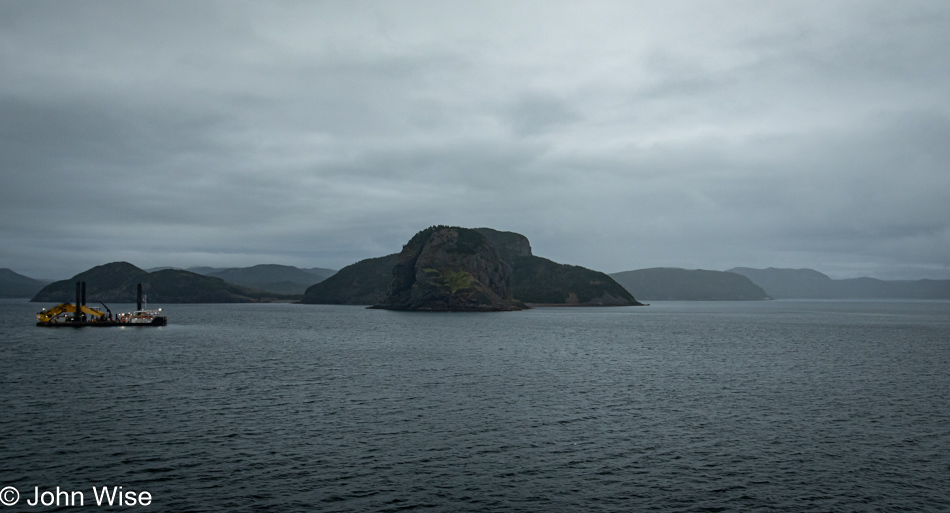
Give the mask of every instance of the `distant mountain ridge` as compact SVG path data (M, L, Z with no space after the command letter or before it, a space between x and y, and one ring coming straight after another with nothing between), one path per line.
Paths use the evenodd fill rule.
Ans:
M728 300L732 301L767 300L772 298L763 289L744 276L735 273L709 270L691 270L676 268L651 268L614 273L610 275L625 288L641 300L685 300L689 301Z
M901 280L889 281L866 277L840 280L835 280L824 274L811 269L788 269L776 268L758 269L743 267L736 267L728 271L745 276L775 299L950 299L950 280Z
M0 298L28 298L33 296L46 285L49 281L38 280L17 273L7 268L0 268Z
M241 268L192 267L183 270L202 275L220 278L230 283L279 294L302 295L309 286L322 281L336 273L336 270L321 268L299 268L292 266L273 264L260 264L254 266ZM149 272L172 269L181 270L173 267L148 268Z
M206 275L220 278L228 282L253 288L277 293L302 295L307 288L332 276L336 271L318 268L308 269L301 269L296 267L272 264L262 264L246 268L232 268L211 272Z
M657 268L606 274L576 266L560 264L533 255L528 239L520 234L477 227L478 232L490 239L503 259L511 265L512 296L528 304L629 304L635 295L644 300L746 300L769 299L950 299L950 280L881 280L868 277L838 280L811 269L792 269L735 267L727 271L716 271ZM166 302L216 302L292 300L294 296L310 303L371 305L380 303L388 294L398 253L357 262L339 271L321 268L304 269L274 264L265 264L244 268L197 267L186 270L167 267L144 270L132 266L131 274L155 276L168 285L177 281L178 293L168 294ZM74 278L53 283L24 276L9 269L0 269L0 298L31 298L35 301L49 301L49 286L59 283L57 296L63 301L74 301ZM195 278L219 278L234 288L225 293L218 282L197 282ZM134 288L122 295L125 302L134 300Z
M131 303L136 301L137 284L141 282L149 301L160 303L238 303L284 301L295 299L296 297L253 289L229 283L219 278L206 276L182 270L166 269L150 273L126 262L114 262L93 268L78 274L67 280L58 281L45 286L33 297L32 302L74 302L76 297L75 286L76 281L85 281L87 285L87 299L88 303L103 302Z

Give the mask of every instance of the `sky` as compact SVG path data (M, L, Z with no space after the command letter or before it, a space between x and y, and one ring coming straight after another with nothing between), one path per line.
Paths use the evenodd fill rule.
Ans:
M62 279L106 262L125 261L141 267L242 267L265 263L338 269L359 260L397 252L414 233L435 224L493 228L525 234L537 256L607 272L659 267L723 270L738 266L816 269L835 278L950 279L950 1L816 1L384 1L362 2L120 1L46 2L0 0L0 265L34 278Z

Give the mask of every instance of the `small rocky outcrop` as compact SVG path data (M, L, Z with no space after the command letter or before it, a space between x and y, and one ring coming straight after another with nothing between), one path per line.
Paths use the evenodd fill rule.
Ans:
M479 231L457 227L435 226L419 232L405 245L392 269L392 279L390 291L386 299L374 307L384 309L434 311L506 311L523 309L524 305L511 297L511 267L500 255L494 244Z

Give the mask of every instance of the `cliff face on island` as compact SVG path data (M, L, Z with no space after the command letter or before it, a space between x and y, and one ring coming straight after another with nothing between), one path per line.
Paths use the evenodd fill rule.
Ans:
M523 235L512 232L504 232L487 228L475 229L486 236L498 248L500 256L512 265L512 295L519 300L529 304L575 306L624 306L641 304L622 286L609 276L604 273L577 266L562 264L534 255L528 239Z
M501 231L488 228L475 228L474 230L483 235L493 244L503 260L512 263L516 258L528 256L532 256L532 249L528 238L521 234L508 231Z
M462 231L464 247L467 240L476 238L471 232L484 236L500 258L510 269L510 296L518 303L573 306L609 306L640 305L633 296L608 275L582 267L561 264L533 255L531 246L526 236L517 233L484 228L469 229L451 228ZM334 276L308 289L302 302L317 304L351 304L370 305L379 304L390 295L397 279L402 283L400 290L405 290L410 274L405 260L397 273L394 269L401 254L362 261L342 269ZM430 236L432 231L425 230L412 239L403 250L422 251L422 238ZM433 272L431 277L435 282L453 279L441 271L438 277ZM418 280L416 275L412 273L412 283L422 283L428 280ZM462 265L446 262L442 269L453 269L452 265Z
M511 298L511 266L500 257L494 245L482 234L474 230L456 227L436 226L419 232L405 245L392 269L392 280L389 295L375 307L400 310L453 311L502 311L523 309L523 305Z

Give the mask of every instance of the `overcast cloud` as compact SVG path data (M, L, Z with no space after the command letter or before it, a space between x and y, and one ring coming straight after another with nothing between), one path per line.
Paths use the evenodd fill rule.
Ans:
M0 265L37 278L64 278L99 264L123 259L139 266L246 266L262 263L334 268L396 251L416 232L432 224L483 226L525 234L539 256L609 272L663 266L722 270L736 266L810 267L837 277L950 278L950 2L935 1L452 2L123 2L0 2Z

